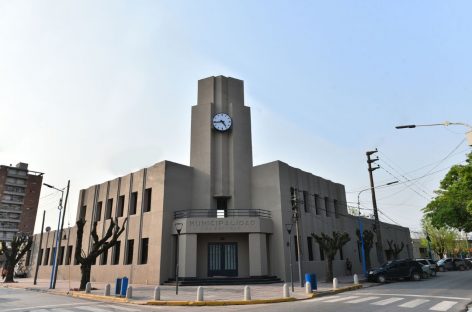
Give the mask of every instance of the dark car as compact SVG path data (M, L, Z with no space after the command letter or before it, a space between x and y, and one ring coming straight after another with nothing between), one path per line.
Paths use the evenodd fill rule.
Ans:
M405 279L403 278L411 279L416 281L420 280L423 273L422 265L414 260L408 259L406 260L398 260L390 261L381 266L382 267L372 269L369 271L368 278L370 281L374 281L382 283L386 282L388 280Z
M446 258L439 260L437 263L438 267L441 272L453 270L458 270L462 271L466 269L467 269L467 267L465 261L461 259L454 258Z

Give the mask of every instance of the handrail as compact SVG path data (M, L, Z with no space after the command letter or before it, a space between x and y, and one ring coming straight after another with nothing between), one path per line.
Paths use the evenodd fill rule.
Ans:
M257 209L230 209L226 210L206 209L190 209L186 210L180 210L174 212L174 219L185 218L217 218L240 217L250 217L271 218L271 212L267 210Z

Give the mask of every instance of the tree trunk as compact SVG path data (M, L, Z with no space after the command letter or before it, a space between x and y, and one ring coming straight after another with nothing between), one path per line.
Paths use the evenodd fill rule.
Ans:
M2 269L6 271L6 273L4 283L14 283L14 266L13 266L7 261L5 264L4 268Z
M365 256L366 266L366 270L368 270L372 267L371 266L370 251L370 249L368 253L366 250Z
M333 259L328 258L327 265L327 271L326 278L326 282L332 282L333 278Z
M90 283L91 267L91 263L81 264L81 280L79 290L85 290L86 285L89 281Z

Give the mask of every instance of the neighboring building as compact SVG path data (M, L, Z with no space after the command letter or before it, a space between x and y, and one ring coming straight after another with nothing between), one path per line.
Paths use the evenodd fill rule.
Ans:
M120 226L125 218L129 218L129 225L119 239L119 244L99 259L92 268L91 280L113 282L116 277L128 276L132 283L159 284L174 279L177 254L179 261L179 276L187 280L225 277L258 278L273 276L288 281L290 274L289 258L293 258L294 278L298 276L296 268L298 259L296 239L292 239L292 251L287 248L289 237L284 225L291 223L291 196L298 196L301 205L300 242L303 272L314 272L321 276L325 274L326 258L310 234L323 232L331 235L333 231L349 232L351 240L338 254L334 263L335 275L345 274L345 260L349 257L353 264L353 272L361 272L358 240L356 235L359 219L348 214L344 186L293 167L279 160L253 167L250 108L244 105L243 81L219 76L199 80L197 105L192 107L190 167L165 160L145 169L80 190L77 217L86 219L82 248L87 252L92 224L97 221L98 236L102 238L111 218L117 218ZM73 259L76 237L76 227L65 230L60 249L58 278L67 279L70 273L73 280L80 279L80 267ZM409 229L404 227L381 223L383 246L388 246L387 241L406 244L399 257L412 257ZM41 264L38 275L43 278L50 277L54 241L43 240L42 246L38 246L38 235L35 236L33 259L40 253ZM365 228L372 228L373 220L361 218ZM377 265L374 249L370 254L373 265ZM181 226L180 236L176 230L176 226ZM47 235L54 238L54 231ZM295 236L295 228L291 235Z
M15 167L0 165L0 240L5 240L10 241L18 232L32 234L34 229L42 182L43 173L36 172L28 170L28 164L24 163L18 163Z

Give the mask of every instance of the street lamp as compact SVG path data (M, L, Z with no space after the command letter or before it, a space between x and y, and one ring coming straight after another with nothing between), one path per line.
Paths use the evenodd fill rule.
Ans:
M62 231L64 223L65 211L69 190L70 184L69 180L66 188L60 189L46 183L42 184L47 187L61 192L61 196L58 207L59 212L58 225L56 234L55 239L55 246L53 249L53 266L51 274L50 285L49 289L55 289L57 274L58 267L57 267L59 251L60 246L60 242L62 238ZM63 206L62 206L64 190L67 189L65 205L64 206L64 213L62 210ZM62 224L61 221L61 214L62 216Z
M373 189L382 187L387 186L398 183L400 181L394 181L381 185L377 186L372 188L372 187L364 189L358 192L358 202L357 200L358 208L358 216L359 228L361 244L362 248L361 247L362 268L362 269L364 276L367 276L366 260L365 255L365 245L363 235L363 227L360 216L361 216L360 209L360 196L362 192ZM379 232L380 230L380 225L378 230Z
M293 273L292 262L292 258L291 239L291 233L293 226L293 224L291 223L289 224L285 224L286 230L288 234L289 238L289 246L288 244L289 252L289 256L290 276L290 280L291 284L292 292L294 292Z
M415 124L397 126L394 128L399 129L403 129L420 127L439 126L443 126L458 125L463 126L469 129L469 130L466 134L466 138L469 146L472 146L472 126L468 124L460 122L452 122L446 121L442 123L429 124L413 125Z
M183 225L183 223L175 223L174 225L178 235L177 237L176 252L176 268L175 272L176 278L176 295L178 295L178 287L179 279L178 281L179 275L179 248L178 250L179 244L179 240L181 232Z

